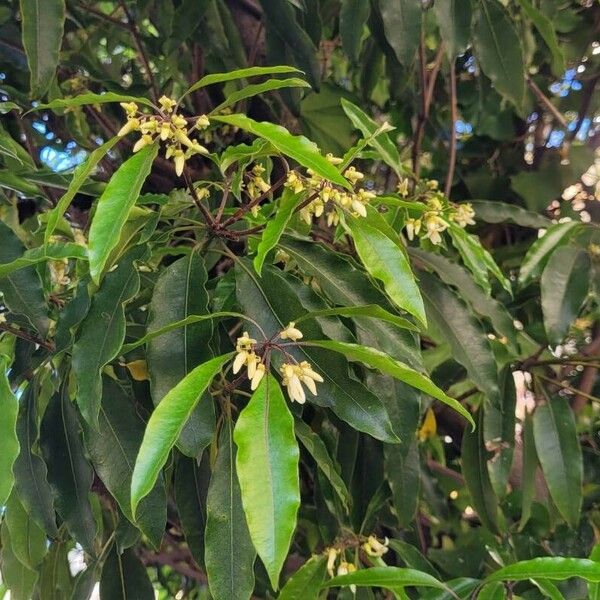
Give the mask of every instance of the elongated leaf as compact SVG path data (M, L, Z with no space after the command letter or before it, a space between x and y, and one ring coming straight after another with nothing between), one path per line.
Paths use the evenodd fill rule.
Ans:
M397 438L393 432L389 417L381 400L356 379L349 377L347 362L334 354L313 349L299 347L286 349L299 361L306 360L312 364L314 369L323 376L324 382L318 385L318 396L309 395L308 399L318 405L331 408L336 415L356 429L363 431L376 438L396 443ZM294 317L302 312L303 308L294 290L281 273L275 269L265 267L260 281L247 261L239 261L236 265L236 291L238 300L245 312L259 324L267 338L283 330ZM321 327L316 322L306 321L302 328L305 336L322 337ZM278 367L283 359L277 354L272 359L274 366ZM260 331L252 325L250 329L255 337L262 337Z
M139 195L143 184L150 171L158 150L158 144L152 144L144 148L124 162L110 180L102 195L99 199L90 229L89 242L90 272L94 281L98 283L107 264L110 253L118 244L120 235L127 218Z
M351 503L351 497L344 481L338 471L324 443L318 435L303 421L295 419L295 433L302 444L314 460L319 468L327 478L332 488L338 495L344 506L348 509Z
M94 150L80 166L75 171L68 188L55 207L47 213L47 219L46 229L44 235L44 241L47 245L58 223L65 213L74 198L97 165L119 140L119 137L114 137Z
M406 67L410 66L413 62L420 39L422 18L422 9L419 3L411 0L378 0L378 4L386 39L399 62Z
M20 451L13 468L15 479L15 491L27 512L40 527L50 536L58 536L53 503L53 494L47 479L47 466L37 451L37 443L39 436L39 431L36 401L37 397L37 384L34 379L29 385L21 397L16 431L20 447Z
M523 101L525 89L525 76L523 52L520 37L509 14L501 3L497 0L481 0L476 6L473 28L475 50L483 71L491 80L498 92L511 100L517 107L521 107Z
M552 221L540 214L525 209L519 206L496 201L474 200L469 201L475 211L476 219L484 221L488 223L500 223L508 221L525 227L537 229L540 228L546 228L552 225Z
M420 487L420 460L417 437L414 436L406 453L401 445L385 444L384 449L385 462L384 466L386 477L392 492L393 504L398 522L401 527L407 527L414 519L418 506Z
M541 579L537 578L530 581L551 600L565 600L564 596L560 591L557 586L550 581L546 579ZM500 596L500 600L504 600L504 596Z
M523 561L501 568L487 577L486 582L499 581L520 581L532 578L543 578L553 580L562 580L574 577L580 577L591 582L600 582L600 563L588 559L576 558L548 557L541 557Z
M595 583L589 582L588 584L589 600L600 600L600 583ZM590 555L590 559L600 564L600 544L596 544L592 550Z
M303 136L294 136L284 127L267 122L257 122L242 114L235 114L223 116L216 116L212 119L232 125L263 138L269 142L280 152L295 160L304 167L312 169L315 173L332 182L346 188L350 188L349 184L339 172L320 152L316 145Z
M294 72L300 72L297 68L289 66L267 66L263 67L252 67L221 73L215 73L204 76L187 90L184 95L185 96L201 88L209 85L253 77L257 76L268 75L282 74Z
M41 564L47 552L47 540L46 535L43 529L37 525L25 510L20 501L16 493L13 492L7 502L5 519L6 525L10 534L11 546L12 551L17 559L28 568L34 570Z
M89 309L91 303L88 289L89 277L82 277L79 282L74 296L63 309L60 313L58 319L54 338L56 355L71 347L74 337L74 330L85 317Z
M317 600L326 572L326 561L323 555L318 555L312 557L293 574L282 589L277 600Z
M345 53L355 64L358 61L362 36L370 13L370 4L361 0L343 0L340 9L339 26L342 45Z
M166 496L163 482L160 477L150 493L139 505L135 521L132 514L130 490L134 464L143 437L144 425L124 391L116 382L108 378L104 380L102 403L99 416L98 428L94 429L88 425L84 425L84 434L85 444L97 474L117 502L121 510L128 520L136 524L149 539L154 546L158 548L163 534L166 518Z
M111 92L106 92L101 94L87 93L72 97L55 99L48 103L44 104L38 104L33 110L37 111L48 109L50 110L65 109L88 105L94 105L107 103L126 102L133 102L151 107L153 106L152 102L142 97L123 95Z
M211 114L215 114L228 107L233 106L242 100L274 90L285 88L300 87L311 87L306 81L298 78L289 78L285 79L272 79L260 84L251 84L243 87L243 88L228 95L226 99L211 111Z
M135 515L138 504L153 488L167 459L170 452L180 435L185 424L214 377L233 354L226 354L210 360L193 369L163 398L150 416L136 460L131 483L131 512Z
M531 516L531 508L535 496L536 478L536 472L539 464L535 444L533 425L533 418L531 414L527 414L523 424L522 434L523 444L523 465L522 504L521 517L519 525L519 530L523 529Z
M429 574L412 569L395 567L371 567L373 568L362 569L347 575L337 576L325 582L323 586L324 588L345 586L353 584L358 586L381 587L395 591L409 586L430 587L441 589L446 589L445 585Z
M22 256L9 263L4 264L0 264L0 278L4 278L14 272L48 260L59 260L71 258L82 260L87 260L87 251L83 246L73 243L54 243L46 246L42 246L25 251Z
M62 41L65 17L65 0L45 0L41 3L37 0L20 0L22 27L22 39L26 54L30 73L30 93L32 98L39 98L45 94L54 78L59 58L59 53Z
M428 573L434 577L439 578L439 573L426 557L421 554L415 547L408 543L401 540L393 539L389 539L389 547L393 549L407 567Z
M211 594L215 600L249 600L254 588L254 576L253 565L257 554L251 540L243 509L240 488L235 469L236 457L236 450L233 442L231 421L226 420L220 435L218 453L207 496L207 521L205 537L205 562Z
M155 405L195 367L212 357L209 344L213 329L211 319L179 328L149 341L147 348L147 361L150 377L152 398ZM204 260L197 251L176 261L162 271L155 285L149 310L148 331L156 331L166 326L184 319L193 314L201 315L208 312L208 295L205 288L207 276ZM197 457L211 440L215 426L214 407L212 399L208 398L193 411L190 419L185 425L178 442L179 449L188 456Z
M296 207L299 203L301 198L301 194L292 194L289 190L285 190L282 196L277 210L275 216L268 221L257 248L257 253L254 259L254 267L259 275L267 255L272 249L276 247Z
M38 577L37 571L29 569L17 558L12 550L12 543L8 529L4 521L0 527L1 543L0 557L3 582L10 591L10 596L11 600L31 600Z
M0 356L0 506L5 504L13 488L15 479L13 472L14 464L19 454L20 448L16 430L19 401L12 392L7 375L8 365L5 357Z
M48 480L54 493L56 510L76 541L90 554L94 554L94 540L96 533L96 525L89 498L90 490L94 476L92 468L85 456L81 436L81 430L76 410L69 397L65 385L62 390L52 396L44 415L41 426L41 445L44 457L48 466Z
M453 352L453 358L465 367L470 378L488 397L494 406L500 406L501 402L498 384L498 376L496 364L488 339L481 325L462 302L449 289L444 286L432 275L425 273L420 273L420 284L425 300L428 317L444 340L449 344Z
M479 428L474 432L465 432L462 443L462 470L471 498L474 507L482 524L494 533L498 533L498 500L491 484L487 463L489 454L486 448L483 435L483 419L479 418Z
M296 524L297 512L300 504L299 474L298 469L299 451L294 432L294 423L279 385L272 375L267 374L238 418L234 432L234 440L237 447L236 468L240 485L243 505L251 538L259 556L265 566L273 588L277 591L280 573L287 555Z
M44 338L48 330L49 322L44 294L39 276L34 267L28 267L9 274L0 281L0 291L4 296L4 302L12 312L24 315ZM0 264L9 264L21 258L25 252L25 248L14 232L4 222L0 222L0 238L2 242L0 246Z
M153 600L155 596L146 568L132 549L127 549L120 555L116 544L114 544L104 564L100 581L100 600Z
M560 513L571 527L576 527L579 521L582 500L583 462L581 450L577 434L575 419L567 401L561 397L556 397L548 400L546 404L537 407L533 420L535 444L537 452L548 487L553 500Z
M532 280L540 276L552 253L555 250L560 246L565 245L569 240L581 227L581 223L574 221L563 223L557 223L548 228L545 234L531 245L521 265L519 276L519 284L523 287L530 283Z
M399 175L403 173L402 160L399 151L385 131L376 136L375 134L381 127L366 114L363 110L353 103L342 97L341 102L343 109L355 128L359 130L367 141L379 154L382 160L391 167Z
M97 426L102 388L101 369L116 357L121 347L125 334L125 322L124 305L137 294L139 287L139 275L134 264L146 250L139 246L132 249L122 260L117 268L107 275L99 291L94 296L90 310L80 326L78 335L73 348L72 367L77 383L77 402L82 415L90 425Z
M464 417L474 426L473 420L470 414L462 405L439 389L430 379L403 363L376 349L356 344L327 340L311 340L303 343L307 345L320 347L344 354L349 360L361 362L368 366L379 370L426 393L451 407Z
M471 29L472 6L470 2L464 2L461 0L447 0L443 2L436 2L433 7L436 17L437 23L440 29L442 39L445 44L447 53L452 61L467 48L470 39Z
M567 246L558 248L551 256L541 275L541 301L546 333L549 342L554 345L559 344L567 333L569 327L578 315L587 295L590 282L590 272L591 264L589 254L582 249Z
M362 219L353 219L348 222L357 251L366 270L375 278L382 282L389 297L398 306L415 316L422 323L426 326L426 318L423 300L406 256L393 241L381 232L367 223Z

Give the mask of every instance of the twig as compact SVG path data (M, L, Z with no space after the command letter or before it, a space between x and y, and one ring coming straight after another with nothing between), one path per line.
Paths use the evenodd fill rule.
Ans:
M457 116L457 98L456 79L455 64L453 58L450 65L450 98L451 120L450 147L449 163L445 186L445 196L449 198L455 171L456 162L457 140L456 128Z
M129 29L128 25L124 22L103 12L85 4L80 2L76 4L77 8L78 8L96 16L113 24L117 26L121 27L125 29Z
M36 336L18 328L11 325L7 323L0 323L0 331L5 331L12 334L33 344L36 344L50 351L54 351L55 347L54 343L42 339Z
M582 391L581 390L563 382L545 376L538 373L534 376L545 381L552 384L572 392L586 399L596 402L600 403L600 398L597 397Z
M464 485L465 483L464 477L459 473L429 458L427 461L427 465L431 470L452 478L457 481L460 485Z
M564 117L561 113L552 103L549 99L532 80L528 77L526 81L528 85L534 94L538 99L549 111L561 125L566 128L568 125Z

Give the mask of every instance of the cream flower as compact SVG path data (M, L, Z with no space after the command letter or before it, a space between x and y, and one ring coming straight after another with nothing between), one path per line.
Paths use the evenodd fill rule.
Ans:
M290 322L288 325L278 336L282 339L288 339L292 341L296 341L300 340L303 336L302 332L296 328L294 322Z

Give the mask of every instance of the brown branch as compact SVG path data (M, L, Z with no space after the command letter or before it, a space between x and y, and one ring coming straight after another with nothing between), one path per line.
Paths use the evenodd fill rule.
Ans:
M450 150L448 170L445 185L445 196L449 198L455 171L456 162L457 140L456 126L457 118L457 90L456 81L455 62L453 58L450 62L450 105L451 117Z
M465 485L465 481L463 476L459 473L437 462L430 458L427 458L427 465L430 470L435 471L441 474L454 479L456 481L461 485Z
M53 351L55 347L54 343L50 341L46 341L34 335L27 332L7 323L0 323L0 331L4 331L12 334L33 344L39 345L49 351Z
M89 13L99 18L125 29L129 29L128 25L124 22L112 16L92 7L87 5L83 3L77 3L76 7Z
M568 124L567 124L566 120L560 111L554 106L550 100L540 89L533 81L531 78L527 77L526 81L529 87L540 102L542 104L543 104L554 117L563 127L567 128Z

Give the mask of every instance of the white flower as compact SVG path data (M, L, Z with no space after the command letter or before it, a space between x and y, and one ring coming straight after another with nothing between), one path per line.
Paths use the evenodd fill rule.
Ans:
M295 327L295 322L290 322L286 328L280 333L279 337L282 339L288 339L292 341L296 341L302 339L303 335L301 331Z

